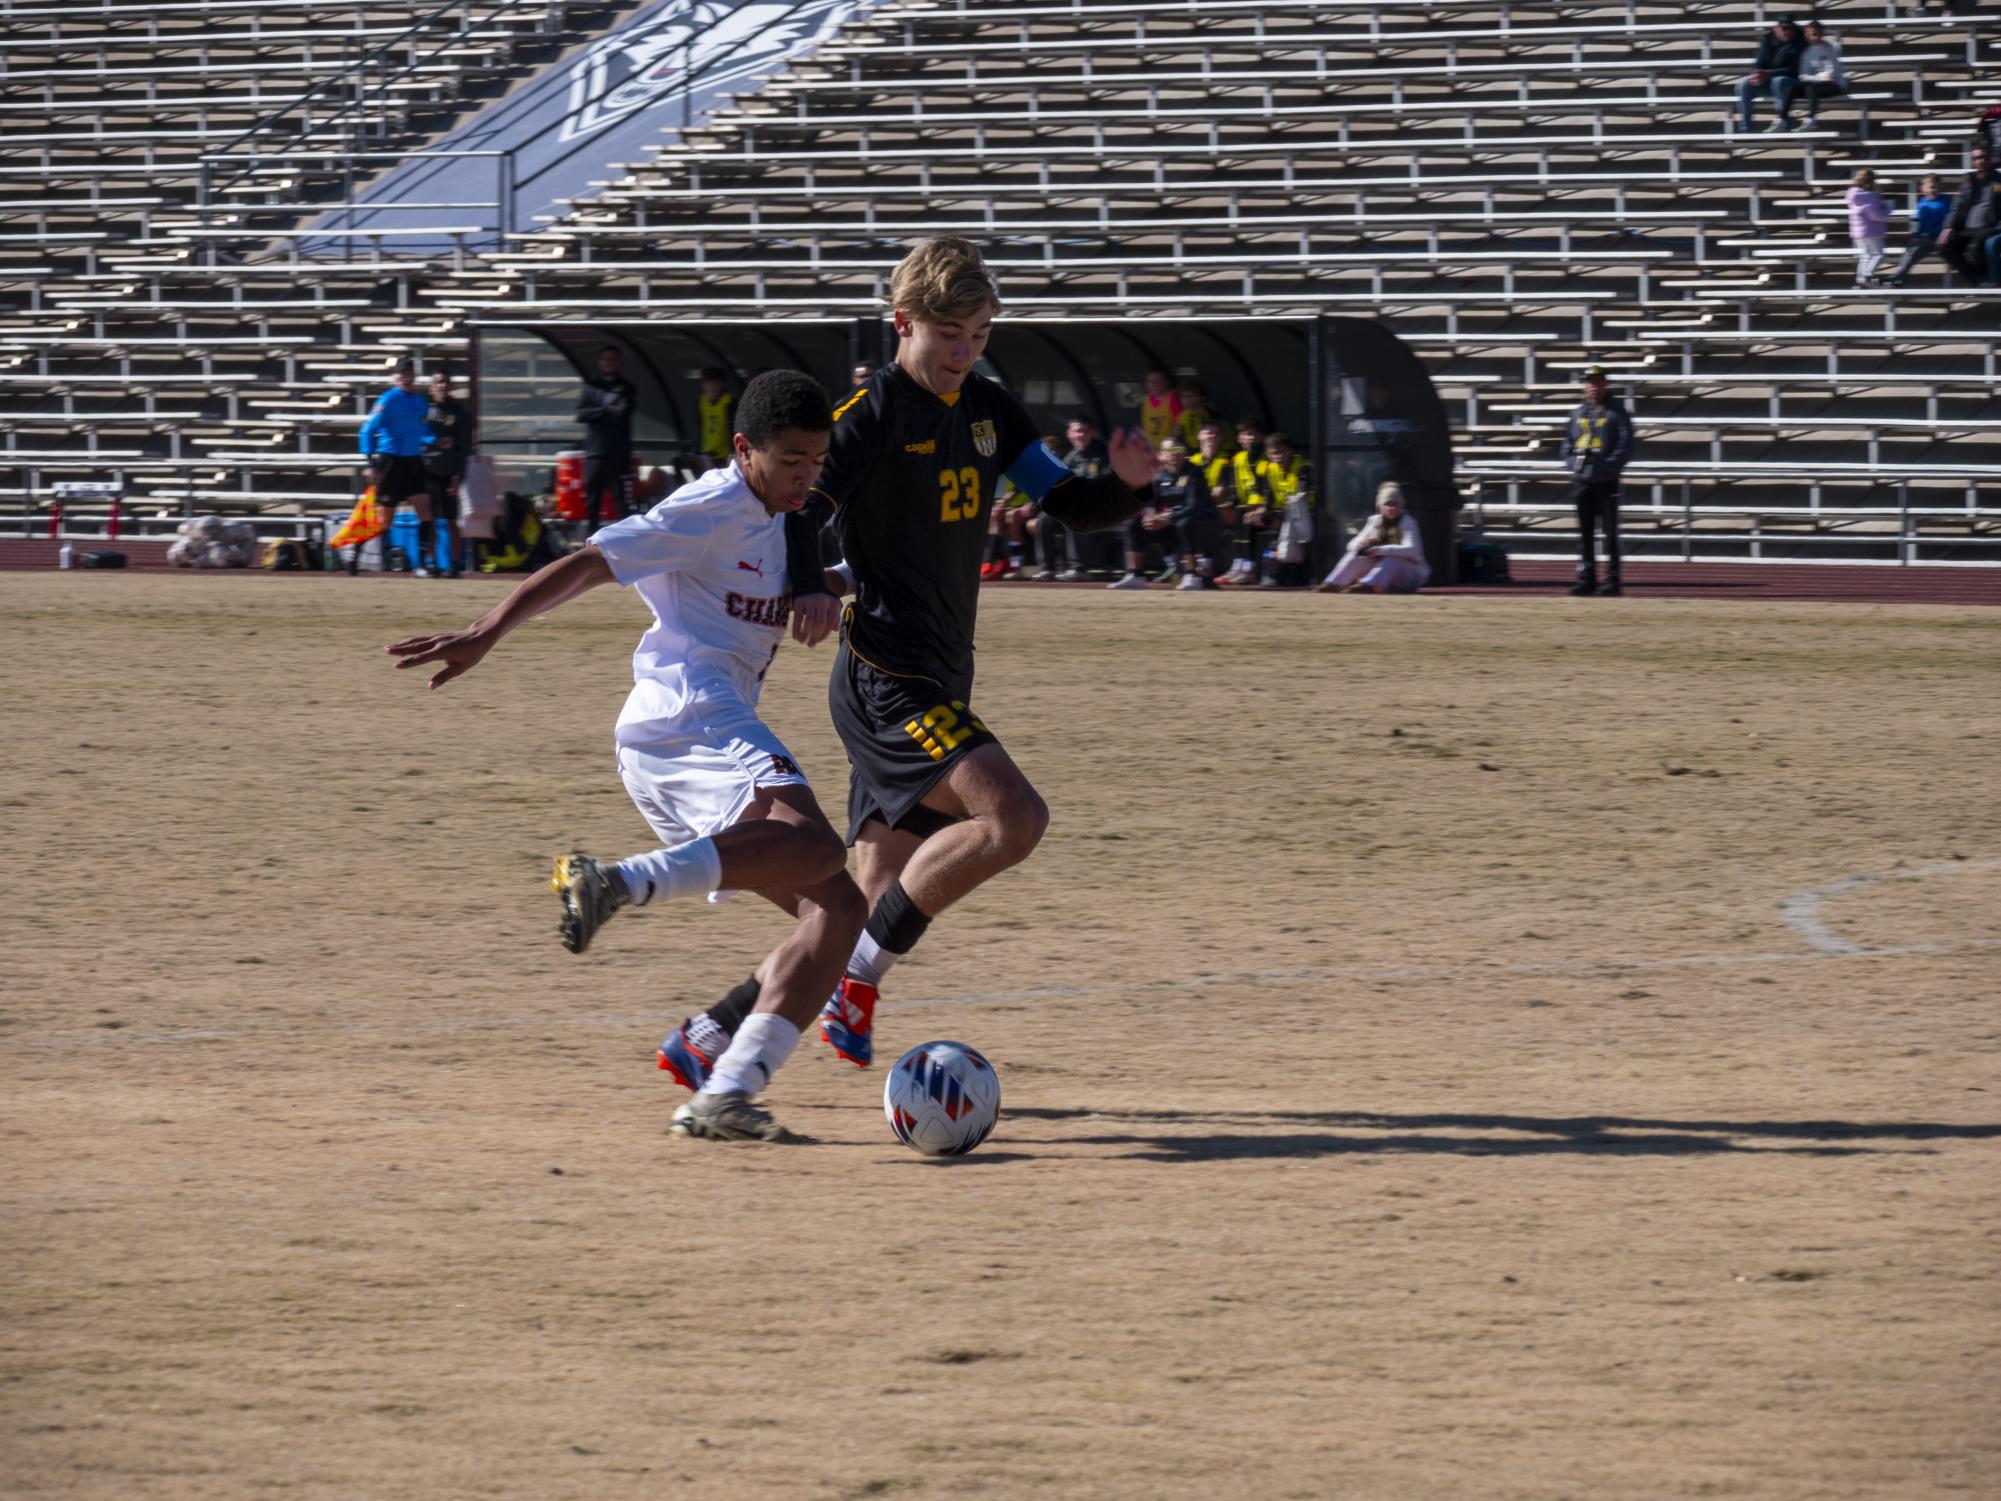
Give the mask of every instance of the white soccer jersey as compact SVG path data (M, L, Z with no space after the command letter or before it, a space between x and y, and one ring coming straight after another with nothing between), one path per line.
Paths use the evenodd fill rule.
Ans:
M656 617L633 654L634 685L617 722L619 744L659 740L665 731L754 714L765 673L785 633L791 607L783 516L769 515L733 462L683 487L645 513L604 527L591 538L620 584L636 588Z

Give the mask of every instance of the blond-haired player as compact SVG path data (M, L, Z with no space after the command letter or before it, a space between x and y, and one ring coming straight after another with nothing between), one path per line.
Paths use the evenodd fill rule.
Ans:
M843 1056L865 1068L873 1059L872 1014L882 977L945 908L1030 855L1050 816L1042 799L973 706L973 637L988 514L1003 474L1046 515L1077 531L1111 530L1146 503L1159 458L1137 433L1111 435L1111 475L1075 477L1045 445L1029 415L1011 394L975 371L1000 306L1000 293L977 248L963 239L937 237L913 248L890 279L898 358L835 406L831 454L804 515L791 521L796 636L808 640L833 626L832 601L812 601L823 577L806 542L830 512L856 596L841 616L842 638L829 685L830 710L851 762L849 839L871 915L821 1022L822 1036ZM692 1086L758 986L753 978L719 1007L686 1023L662 1051L663 1063Z

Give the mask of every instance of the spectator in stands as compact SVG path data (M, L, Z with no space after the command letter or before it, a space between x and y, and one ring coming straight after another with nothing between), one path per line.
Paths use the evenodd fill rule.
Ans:
M460 576L459 494L472 444L472 419L469 407L454 394L450 374L440 371L432 376L426 422L433 441L425 456L428 496L425 504L417 508L420 522L419 561L425 544L433 544L436 534L433 507L446 524L448 554L437 573L453 578Z
M1987 281L1986 244L2001 228L2001 174L1986 147L1976 146L1972 152L1970 169L1957 194L1937 241L1944 261L1968 283Z
M1755 129L1755 101L1761 93L1768 94L1773 103L1777 118L1767 131L1789 131L1791 127L1789 112L1791 99L1797 85L1802 47L1798 30L1788 17L1773 22L1770 32L1762 41L1751 72L1740 81L1737 93L1741 128L1745 134Z
M1892 213L1888 204L1876 190L1873 171L1861 168L1855 174L1846 198L1851 238L1858 257L1855 285L1860 288L1871 284L1884 257L1888 228Z
M1623 404L1609 394L1609 383L1601 366L1591 366L1583 373L1584 400L1571 412L1566 431L1566 457L1573 479L1570 495L1576 510L1580 555L1577 583L1568 591L1573 595L1621 595L1621 554L1618 524L1622 475L1635 447L1633 424ZM1594 554L1594 527L1603 528L1607 561L1606 579L1602 587L1598 584Z
M1181 400L1175 391L1171 374L1163 368L1155 367L1145 372L1143 393L1138 406L1138 425L1149 443L1156 449L1171 438L1179 437L1183 410Z
M1421 535L1415 521L1407 514L1403 494L1396 482L1390 481L1380 485L1376 498L1376 512L1357 534L1342 559L1317 588L1317 593L1345 592L1416 593L1429 578L1430 569L1423 553Z
M1939 247L1940 235L1951 209L1953 199L1941 193L1939 176L1928 173L1921 181L1919 198L1911 213L1912 231L1897 270L1887 279L1890 286L1903 286L1916 262Z
M707 469L726 467L731 460L733 427L732 414L736 398L730 387L727 372L717 366L703 369L697 402L698 416L698 448Z
M1804 42L1799 61L1798 94L1804 105L1805 125L1808 129L1818 128L1817 111L1821 100L1843 96L1847 91L1847 81L1841 66L1839 47L1818 20L1809 20L1804 27Z
M423 456L433 440L428 424L429 400L416 389L415 363L405 359L396 366L391 386L381 394L359 431L359 448L375 475L377 502L386 517L392 517L399 506L408 502L424 519L430 516L430 500ZM409 560L413 574L428 576L422 565L420 556Z
M1039 519L1046 567L1055 567L1054 558L1066 559L1054 576L1061 581L1076 581L1099 569L1106 541L1098 536L1080 538L1044 514ZM1110 472L1110 453L1091 418L1080 414L1072 418L1065 431L1070 446L1062 461L1072 474L1084 478L1098 478ZM1118 545L1114 536L1109 544L1115 554Z
M1275 533L1277 522L1271 511L1261 472L1265 456L1264 424L1261 418L1244 418L1236 428L1237 451L1230 460L1230 501L1235 513L1236 556L1230 570L1217 581L1230 587L1257 584L1268 532Z
M1300 587L1308 580L1304 570L1313 536L1315 500L1310 465L1303 455L1296 452L1283 432L1273 432L1265 438L1265 457L1258 474L1277 524L1272 537L1271 566L1260 588Z
M632 458L632 427L636 396L633 385L622 374L622 359L618 349L607 345L598 352L595 375L586 380L576 408L577 420L584 425L584 477L587 535L625 516Z
M2001 162L2001 104L1994 104L1985 108L1976 123L1970 145L1985 148L1991 160Z

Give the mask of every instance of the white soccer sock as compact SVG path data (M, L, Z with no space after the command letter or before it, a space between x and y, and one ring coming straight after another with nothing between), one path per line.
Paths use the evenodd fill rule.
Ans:
M633 906L645 905L653 900L705 895L720 886L720 859L713 840L705 837L677 847L656 850L621 861L617 867L627 887Z
M865 929L859 937L845 971L846 976L879 988L883 977L903 955L882 948Z
M754 1095L761 1091L794 1050L801 1036L799 1028L774 1012L755 1012L744 1020L727 1049L712 1067L707 1081L700 1092L713 1094L740 1090Z

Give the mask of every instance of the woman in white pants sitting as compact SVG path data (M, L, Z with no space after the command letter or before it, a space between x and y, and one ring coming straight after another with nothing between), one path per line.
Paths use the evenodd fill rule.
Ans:
M1418 591L1428 579L1430 570L1424 558L1419 531L1415 522L1407 515L1401 490L1394 481L1382 483L1376 495L1377 512L1352 541L1344 557L1318 588L1318 592L1351 592L1408 593Z

